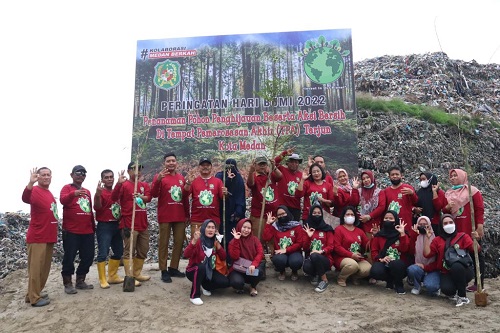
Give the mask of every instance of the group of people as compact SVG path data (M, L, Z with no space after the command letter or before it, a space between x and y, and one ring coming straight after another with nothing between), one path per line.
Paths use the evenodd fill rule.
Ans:
M61 189L60 201L63 206L63 241L64 255L61 273L65 292L71 294L94 287L85 281L94 259L94 234L98 243L97 266L100 288L109 288L109 284L124 282L117 272L122 259L126 275L134 277L136 286L151 279L141 272L149 249L149 236L146 203L158 197L157 214L159 227L158 258L162 281L170 284L175 277L186 277L192 282L190 301L197 306L203 304L201 295L209 296L216 289L231 286L237 292L257 296L257 284L266 278L266 262L264 253L268 253L280 281L285 280L287 267L291 270L291 281L299 280L299 269L307 276L317 292L325 291L329 283L327 274L333 267L338 271L337 284L344 287L349 283L356 285L365 280L374 285L378 279L399 294L405 294L404 279L412 286L411 294L420 294L424 288L431 295L445 294L453 299L457 306L469 303L465 290L473 291L477 284L467 286L474 276L474 262L465 266L459 262L447 265L444 255L450 246L473 252L473 238L479 242L484 233L484 207L480 191L468 185L467 174L461 169L450 170L449 179L453 187L446 192L440 189L436 175L422 172L419 191L403 181L402 169L396 166L389 169L390 186L384 189L378 187L373 173L368 169L350 180L346 169L337 169L333 176L328 172L322 155L311 157L303 171L300 166L303 161L291 148L272 159L257 157L249 167L247 179L242 178L235 159L227 159L223 169L214 175L210 158L201 158L197 167L183 175L177 171L177 156L173 153L165 153L163 166L150 183L141 180L142 165L132 162L127 167L128 178L122 170L114 186L114 174L110 169L103 170L92 201L89 190L82 187L87 170L79 164L71 171L72 182ZM25 300L35 306L44 306L50 303L48 295L42 293L49 272L53 245L57 240L58 215L56 202L49 189L52 174L49 168L32 169L30 180L23 193L22 200L31 205L31 220L27 235L29 285ZM178 270L188 223L192 234L182 255L189 260L185 273ZM168 265L168 243L173 235L173 251ZM481 280L484 267L484 257L480 251L479 262ZM80 258L73 286L74 264L77 253ZM246 205L247 187L252 198L248 213ZM470 211L474 212L476 229L472 228Z

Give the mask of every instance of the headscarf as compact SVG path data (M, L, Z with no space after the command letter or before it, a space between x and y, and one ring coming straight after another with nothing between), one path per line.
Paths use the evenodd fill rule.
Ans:
M361 215L365 215L369 214L375 210L378 206L379 200L379 196L381 189L377 187L376 181L372 171L366 170L361 173L361 179L363 176L363 174L367 174L370 178L372 182L373 186L369 189L365 188L362 185L358 190L360 194L360 211Z
M230 214L234 214L235 216L240 217L244 216L245 206L245 185L244 180L242 176L237 167L237 163L235 159L230 158L226 160L226 161L222 171L216 173L215 177L220 179L221 181L225 181L223 185L227 188L228 194L225 198L226 204L226 222ZM230 170L230 171L235 176L231 178L226 173ZM221 216L222 214L222 204L220 208ZM225 166L228 169L224 169Z
M368 170L366 170L361 173L361 178L362 178L364 174L368 175L373 185L371 188L364 188L362 184L360 188L361 192L361 197L367 202L372 198L375 191L377 187L376 185L376 181L372 171Z
M446 233L443 228L443 222L444 218L448 217L452 219L455 223L455 219L453 215L449 214L443 214L441 217L438 230L439 234L440 237L448 241L451 241L456 235L458 231L457 230L456 225L455 227L455 231L451 234Z
M453 169L449 171L449 176L454 170L457 174L460 185L453 186L452 188L445 192L445 196L448 202L454 201L455 205L451 208L451 212L453 216L457 216L458 211L463 207L469 202L468 181L467 173L460 169ZM475 186L471 186L472 195L474 195L479 191Z
M425 234L419 234L417 237L415 245L415 263L419 263L425 265L427 265L435 261L435 257L429 258L425 258L423 254L424 248L424 240L427 235ZM420 220L425 220L426 222L427 227L432 229L431 222L431 220L426 216L422 216L417 219L417 224L418 224ZM435 234L432 234L429 240L430 242L435 238Z
M258 248L257 243L260 243L260 241L257 237L252 234L251 230L249 235L245 237L242 235L239 240L240 244L240 257L253 261L258 253L257 248ZM247 218L242 218L244 219L240 219L235 228L236 232L240 232L245 222L247 222L251 224L251 220Z
M280 209L284 210L286 213L286 221L280 224L278 220L277 221L273 223L273 227L280 232L284 232L297 226L300 225L300 222L292 220L293 216L293 215L286 206L282 205L281 204L276 211Z
M341 168L335 171L336 176L337 180L337 185L343 190L349 193L351 192L352 188L352 187L349 182L349 176L346 170ZM348 181L346 185L343 185L338 182L338 177L341 172L344 172Z
M216 223L211 219L206 219L201 226L200 231L200 238L202 250L205 252L206 259L205 257L204 263L206 271L206 278L211 281L212 277L213 270L212 266L211 257L213 254L213 250L215 246L215 241L216 239L215 234L211 239L205 235L205 231L209 223Z
M314 202L309 211L309 214L307 219L306 222L309 227L320 231L333 231L333 230L332 226L331 226L324 221L323 214L323 210L321 205L318 201L314 201ZM312 213L315 208L319 208L321 212L321 220L317 222L312 217Z
M422 215L431 218L433 218L435 212L433 204L433 195L432 186L437 184L437 178L434 174L430 173L421 173L420 176L425 175L429 183L427 188L420 187L417 191L418 200L416 206L418 207L422 207Z
M399 239L400 235L399 231L398 231L394 228L396 227L388 229L384 227L384 222L382 222L382 228L378 233L373 236L376 237L382 237L386 239L384 246L380 251L376 258L383 258L386 256L388 248L393 244ZM399 219L398 213L394 211L390 210L384 214L384 216L388 213L392 214L393 215L395 220L394 222L394 226L398 223Z

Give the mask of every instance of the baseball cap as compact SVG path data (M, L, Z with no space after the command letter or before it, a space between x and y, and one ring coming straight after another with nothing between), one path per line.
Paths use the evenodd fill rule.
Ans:
M128 170L135 169L135 162L131 162L128 164L128 168L127 168ZM142 169L144 168L143 165L139 164L138 169Z
M301 158L300 157L298 154L295 153L291 154L288 158L288 160L298 160L299 163L302 163L303 159Z
M256 164L266 163L266 164L268 163L268 159L264 156L259 156L261 157L257 157L255 160Z
M212 164L211 160L207 157L204 157L200 159L199 164L200 165L203 163L207 162L211 164Z
M82 171L86 173L87 173L86 169L81 165L77 165L73 167L72 172L73 173L77 172L78 171Z

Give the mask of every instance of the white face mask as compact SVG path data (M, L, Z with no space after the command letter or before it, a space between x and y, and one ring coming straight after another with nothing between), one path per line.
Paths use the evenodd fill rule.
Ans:
M448 225L443 226L443 230L448 234L452 234L455 230L455 224L446 224Z
M427 188L429 185L429 181L427 180L423 180L420 182L420 186L423 188Z
M353 216L345 216L344 218L344 222L349 225L350 225L354 224L355 220L355 217Z

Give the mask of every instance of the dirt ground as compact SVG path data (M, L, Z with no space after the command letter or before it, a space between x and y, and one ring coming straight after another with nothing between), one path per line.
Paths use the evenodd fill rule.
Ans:
M329 273L330 286L323 294L316 293L306 277L302 276L295 282L291 281L288 273L287 280L280 282L272 269L268 268L268 278L258 285L259 296L251 297L247 294L236 294L231 288L213 292L211 297L203 296L204 306L194 306L189 301L190 283L187 278L174 278L173 283L163 283L156 264L145 265L145 272L153 277L132 293L122 292L122 285L112 285L110 289L102 289L98 286L97 272L94 264L86 280L94 285L95 289L88 291L80 291L75 295L64 294L59 267L54 263L45 291L49 293L51 304L45 307L35 308L23 302L27 286L26 270L15 271L0 281L0 332L61 332L236 332L297 332L301 331L324 332L500 332L500 278L486 280L489 304L485 307L477 307L474 303L474 295L470 292L471 304L458 308L445 297L431 298L424 295L417 296L410 294L408 285L406 295L397 295L394 291L385 289L383 282L371 285L341 287L336 284L336 272ZM181 271L187 265L187 260L181 260ZM119 272L123 276L123 267Z

